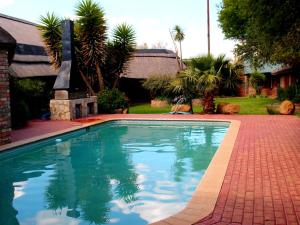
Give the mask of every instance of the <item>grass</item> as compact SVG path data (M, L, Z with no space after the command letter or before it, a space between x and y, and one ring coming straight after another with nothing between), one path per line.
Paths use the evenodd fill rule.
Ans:
M245 115L263 115L268 114L266 110L266 105L269 104L275 103L278 101L277 100L266 98L259 98L239 97L231 97L229 98L216 98L216 105L220 102L224 102L238 104L242 107L241 108L240 114ZM150 103L144 103L146 104L141 104L135 105L130 107L130 113L135 114L157 114L166 113L170 112L171 106L164 108L151 108L151 107ZM195 107L193 112L202 112L202 108L200 107Z

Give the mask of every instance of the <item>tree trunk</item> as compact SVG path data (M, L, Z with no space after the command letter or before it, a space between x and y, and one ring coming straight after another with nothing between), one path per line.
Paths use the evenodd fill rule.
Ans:
M190 109L190 113L193 114L193 107L192 98L190 98L189 101Z
M213 114L215 110L214 95L212 92L207 92L209 93L205 93L203 101L203 110L205 114Z
M101 70L99 64L96 64L96 71L98 78L99 83L99 87L100 91L104 90L105 87L103 75L102 76Z
M179 42L180 46L180 56L181 54L180 59L180 67L182 71L183 69L183 64L182 51L182 42L181 41Z
M178 58L178 49L176 45L176 43L172 34L171 30L169 31L170 33L170 35L172 39L175 51L177 64L178 64L179 71L181 71L181 67L180 62Z
M119 86L119 76L117 76L114 82L113 87L114 88L118 88Z
M92 87L91 86L90 82L88 80L81 70L79 70L81 76L88 89L92 96L95 96L96 95Z

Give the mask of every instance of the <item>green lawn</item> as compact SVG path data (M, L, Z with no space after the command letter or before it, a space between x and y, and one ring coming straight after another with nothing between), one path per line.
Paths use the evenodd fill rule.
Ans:
M267 98L259 98L237 97L232 97L230 98L216 98L216 103L223 102L239 104L241 108L240 114L247 115L251 114L254 115L262 115L267 114L266 108L265 105L277 102L277 100L275 100ZM159 109L155 108L151 108L150 103L148 104L141 104L135 105L130 107L130 113L135 114L157 114L166 113L170 112L171 106L166 108ZM197 107L193 109L195 113L200 112L202 111L201 107Z

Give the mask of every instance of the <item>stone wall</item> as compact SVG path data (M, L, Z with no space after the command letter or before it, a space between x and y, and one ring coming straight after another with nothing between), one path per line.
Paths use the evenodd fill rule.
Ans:
M80 106L80 117L85 117L92 114L97 114L97 96L93 96L89 98L65 100L52 99L50 102L51 120L73 120L77 118L76 113L76 106ZM91 110L94 112L89 112L89 109L88 104L92 104L93 109Z
M10 98L9 83L8 62L8 52L5 50L1 50L0 48L0 145L6 144L10 142L11 123L10 104Z

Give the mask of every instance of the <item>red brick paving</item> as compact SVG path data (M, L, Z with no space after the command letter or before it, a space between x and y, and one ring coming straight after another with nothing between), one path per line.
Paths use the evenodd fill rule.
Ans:
M77 122L63 121L48 121L36 120L34 121L30 121L25 128L14 130L11 133L11 138L13 142L14 142L26 139L45 134L73 127L81 124Z
M200 220L197 225L204 224L258 224L275 224L279 225L288 224L300 224L300 119L294 116L229 116L215 115L211 116L193 115L114 115L104 115L96 117L100 119L111 118L156 118L209 119L235 119L241 121L241 125L224 180L214 211L210 215L205 218ZM78 125L83 120L76 122L35 122L31 123L32 127L26 130L13 131L13 139L18 140Z
M300 224L300 119L295 117L263 116L236 116L235 119L241 120L241 125L224 180L214 211L208 216L200 221L197 225L204 224L276 224Z

